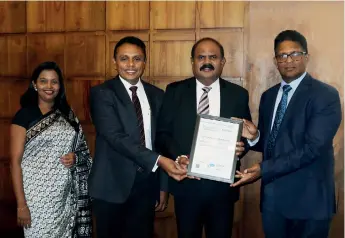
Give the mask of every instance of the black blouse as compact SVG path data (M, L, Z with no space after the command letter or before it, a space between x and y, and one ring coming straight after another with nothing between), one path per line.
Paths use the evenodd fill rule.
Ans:
M21 108L15 115L12 120L12 124L15 124L20 126L23 127L28 130L32 124L33 123L43 117L43 115L40 110L38 106L34 107L31 107Z

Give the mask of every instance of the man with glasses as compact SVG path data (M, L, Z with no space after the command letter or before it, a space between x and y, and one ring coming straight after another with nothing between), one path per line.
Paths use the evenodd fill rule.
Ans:
M306 38L295 30L286 30L277 35L274 42L275 60L277 68L282 77L283 81L264 92L260 100L258 130L251 122L245 121L244 129L251 133L250 139L258 141L252 149L263 153L263 161L246 170L237 173L237 177L242 178L231 186L237 186L255 181L261 177L262 181L261 194L261 207L263 226L266 238L281 238L300 237L327 238L331 220L335 210L334 165L334 159L332 142L341 121L341 107L339 95L336 89L315 79L305 71L309 58Z

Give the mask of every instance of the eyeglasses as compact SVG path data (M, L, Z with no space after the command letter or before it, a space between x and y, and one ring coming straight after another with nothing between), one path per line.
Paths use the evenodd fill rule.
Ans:
M275 57L278 63L283 63L287 61L289 56L293 61L298 61L302 59L302 56L306 55L308 53L304 52L292 52L288 54L283 53L283 54L276 55Z

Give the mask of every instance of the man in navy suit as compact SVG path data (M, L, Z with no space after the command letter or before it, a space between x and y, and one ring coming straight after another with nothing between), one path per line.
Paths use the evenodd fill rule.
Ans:
M237 172L237 177L242 178L231 186L237 186L255 181L261 177L262 181L261 192L261 209L264 232L267 238L327 238L331 220L335 210L334 165L333 139L341 122L341 107L339 95L336 89L315 79L305 71L309 57L306 38L295 30L286 30L277 35L274 42L275 59L276 65L282 77L282 82L265 91L262 95L259 108L259 115L258 130L251 122L244 120L245 133L253 146L252 149L263 153L263 161L242 172Z
M156 129L156 124L163 97L163 91L152 85L141 80L146 65L146 46L139 38L129 36L122 39L116 44L114 51L114 63L118 72L116 77L92 88L90 92L90 105L92 120L96 130L96 146L94 163L89 178L89 191L93 201L93 213L96 219L97 238L151 238L153 234L153 226L155 206L158 211L164 210L167 200L167 177L163 170L176 180L182 180L186 175L187 171L183 169L172 160L158 154L154 148ZM156 186L158 179L161 186Z

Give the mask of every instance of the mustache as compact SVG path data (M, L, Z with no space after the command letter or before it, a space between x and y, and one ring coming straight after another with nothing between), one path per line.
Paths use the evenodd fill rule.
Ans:
M211 64L205 64L200 67L200 71L205 69L208 68L212 70L214 70L214 66Z

